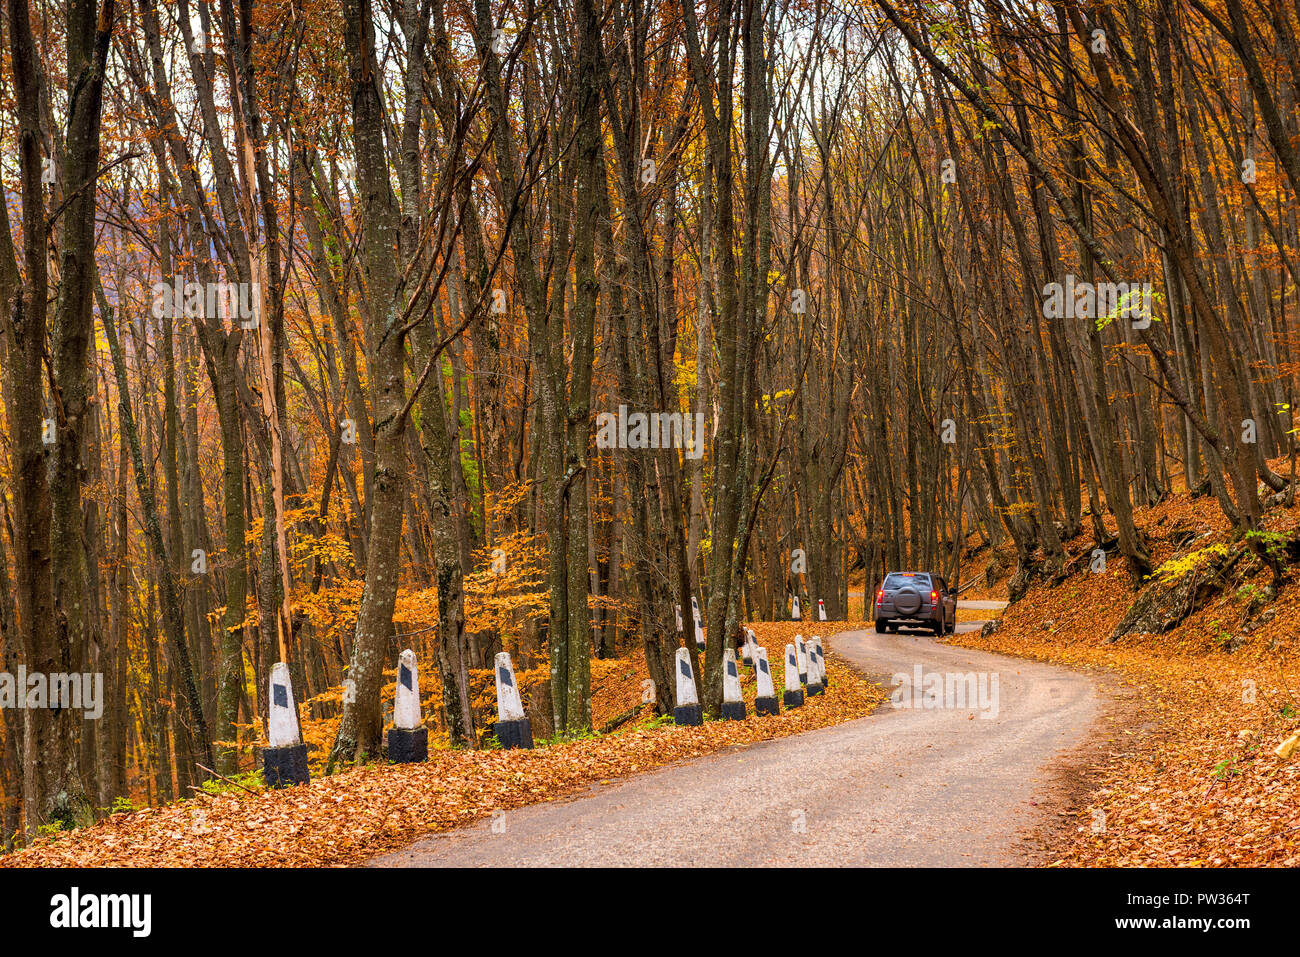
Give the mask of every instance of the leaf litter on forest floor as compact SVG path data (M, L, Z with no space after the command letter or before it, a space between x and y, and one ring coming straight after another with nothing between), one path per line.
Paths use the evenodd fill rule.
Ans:
M1102 574L1092 574L1087 567L1054 586L1035 586L1003 615L999 628L987 637L977 632L954 636L949 643L1071 666L1104 668L1116 674L1136 692L1152 720L1150 734L1135 728L1113 744L1111 757L1098 769L1097 786L1078 815L1078 827L1056 862L1063 866L1298 866L1300 857L1300 762L1281 759L1274 751L1300 724L1296 703L1300 674L1293 657L1300 588L1293 581L1268 605L1273 614L1264 620L1248 606L1270 577L1262 567L1248 567L1177 626L1163 635L1133 634L1109 643L1108 636L1135 599L1124 560L1118 559ZM1190 548L1228 539L1228 529L1203 501L1177 497L1137 513L1157 566L1185 550L1173 535L1161 539L1160 529L1192 529L1201 536ZM1300 508L1271 511L1269 527L1294 529ZM1093 547L1083 535L1066 547L1079 554Z

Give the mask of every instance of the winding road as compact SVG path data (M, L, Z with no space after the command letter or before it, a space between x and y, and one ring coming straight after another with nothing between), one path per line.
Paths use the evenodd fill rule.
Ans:
M830 647L858 668L901 690L914 707L896 707L888 701L870 717L809 733L738 748L593 788L579 796L510 811L504 833L493 833L488 823L440 834L370 862L378 866L952 866L1024 864L1027 856L1016 844L1052 811L1048 787L1053 768L1068 751L1084 740L1106 701L1101 689L1084 673L942 644L925 635L852 631L833 636ZM931 675L974 675L941 686ZM997 606L1001 603L963 602L962 607ZM966 622L958 631L979 629L981 622Z

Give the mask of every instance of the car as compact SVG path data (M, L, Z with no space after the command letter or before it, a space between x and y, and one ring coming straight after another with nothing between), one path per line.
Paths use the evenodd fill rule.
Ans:
M933 572L913 572L888 572L877 591L874 606L875 629L880 634L896 631L902 625L929 627L935 636L955 633L957 595L940 575Z

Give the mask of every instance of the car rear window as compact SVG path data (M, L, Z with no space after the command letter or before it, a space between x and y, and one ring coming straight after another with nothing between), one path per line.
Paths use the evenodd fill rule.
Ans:
M925 573L891 573L885 578L884 588L888 589L899 588L906 584L914 584L928 587L930 583L929 575Z

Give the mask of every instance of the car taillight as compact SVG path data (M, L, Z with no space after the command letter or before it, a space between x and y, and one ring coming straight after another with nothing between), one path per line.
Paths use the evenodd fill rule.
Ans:
M883 589L879 589L877 593L876 600L877 604L879 604L883 601L884 593Z
M930 599L932 603L937 601L937 590L932 590L930 594Z

